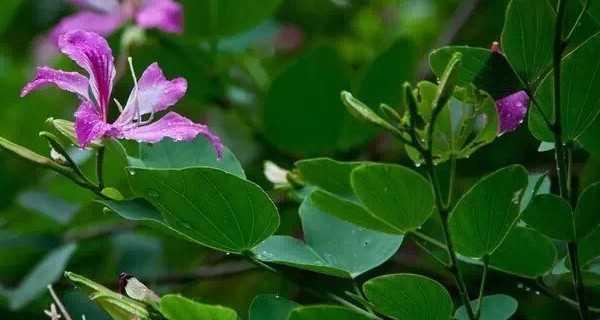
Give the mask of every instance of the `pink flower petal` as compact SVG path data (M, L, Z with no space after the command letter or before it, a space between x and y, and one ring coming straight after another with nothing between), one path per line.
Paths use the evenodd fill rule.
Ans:
M525 91L520 91L496 101L496 104L500 122L500 133L505 133L515 131L520 126L524 119L527 112L530 98Z
M131 93L124 111L114 124L119 125L125 125L133 121L134 117L164 110L173 105L185 95L187 88L187 81L182 78L178 78L168 81L157 63L152 63L144 72L138 82L137 94L135 90Z
M176 141L188 141L193 139L200 134L207 138L213 145L220 159L222 154L223 146L219 137L212 133L206 125L197 124L186 118L174 112L170 112L157 121L148 125L138 127L123 131L120 138L135 140L140 142L155 143L160 141L166 137L174 139Z
M106 133L112 129L112 126L103 121L102 116L97 110L95 106L89 101L84 101L75 113L75 131L78 143L83 148L87 147L92 141L102 138Z
M61 35L74 30L82 30L96 33L104 36L108 36L121 26L126 21L126 17L118 10L116 11L103 12L83 11L64 18L50 31L49 37L55 45L59 45L59 40Z
M50 85L55 85L59 88L76 94L83 98L88 98L88 79L84 76L76 72L68 72L47 67L38 67L35 78L22 89L21 97L25 96L31 92Z
M109 12L114 11L119 9L119 4L118 0L70 0L70 2L83 8L87 8L92 9L103 12Z
M59 47L63 53L68 56L89 73L90 77L90 86L93 93L103 120L106 120L106 115L115 75L114 59L112 55L112 51L105 39L96 33L77 30L63 34L59 40Z
M173 0L146 0L141 8L137 13L135 18L138 25L144 28L157 28L166 32L177 33L181 33L183 29L183 14L181 5Z

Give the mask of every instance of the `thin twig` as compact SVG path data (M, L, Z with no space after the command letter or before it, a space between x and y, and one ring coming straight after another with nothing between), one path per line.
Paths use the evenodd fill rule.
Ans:
M54 291L52 287L52 285L48 285L47 287L53 299L61 312L65 318L65 320L72 320L71 316L69 314L64 306Z

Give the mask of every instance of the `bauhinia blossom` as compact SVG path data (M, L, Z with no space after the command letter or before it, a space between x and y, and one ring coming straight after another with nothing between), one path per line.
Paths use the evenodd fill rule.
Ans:
M519 128L523 121L527 113L530 99L526 91L522 90L501 98L496 101L496 106L499 117L500 125L499 130L500 134L511 132ZM498 41L492 44L491 50L493 54L502 54Z
M183 17L182 8L180 4L172 0L123 0L119 2L118 0L69 0L73 3L80 7L82 10L61 20L51 31L49 35L49 39L53 44L58 45L59 39L62 34L74 30L83 30L97 33L104 36L108 36L121 26L130 21L134 21L136 25L145 29L156 28L164 32L179 33L183 31Z
M59 49L88 73L88 77L76 72L68 72L47 67L39 67L35 78L22 89L21 97L35 90L52 84L63 90L75 93L82 101L75 115L75 132L79 146L85 147L95 140L105 138L127 139L150 143L155 143L166 137L179 141L193 139L200 134L206 137L214 146L219 157L223 148L220 139L209 130L207 126L196 123L174 112L170 112L157 121L152 122L155 113L163 111L172 106L186 94L187 82L183 77L168 81L157 63L150 65L138 80L134 77L135 85L124 108L115 100L121 111L120 115L112 124L108 122L108 112L115 75L114 58L106 40L96 33L77 30L61 35L59 42Z

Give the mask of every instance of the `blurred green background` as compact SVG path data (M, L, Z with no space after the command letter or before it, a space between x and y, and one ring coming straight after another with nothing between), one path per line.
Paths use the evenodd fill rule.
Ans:
M426 57L431 49L451 43L487 47L500 37L507 0L323 0L239 1L242 13L232 9L213 22L207 15L207 0L182 0L185 13L185 33L179 36L149 30L135 43L123 42L124 36L133 32L129 25L109 37L115 55L130 54L139 73L151 62L158 61L168 77L185 76L189 83L188 95L177 105L177 110L195 120L208 123L241 160L249 177L267 190L273 189L262 173L264 160L271 160L285 168L291 168L295 160L318 156L330 156L339 160L365 159L409 164L402 147L389 137L349 118L339 99L340 90L351 90L371 106L384 102L394 106L400 105L402 82L431 77ZM0 151L0 283L7 296L0 295L0 319L40 319L51 298L46 293L33 295L16 309L12 308L9 297L33 268L52 250L65 243L78 242L77 249L66 268L114 288L120 271L132 273L159 292L179 292L204 302L231 306L244 316L251 300L257 293L277 293L303 303L315 302L311 296L275 275L259 270L237 260L168 236L150 228L131 224L103 212L101 206L93 202L93 195L76 187L66 180ZM49 117L71 119L77 104L77 99L54 88L19 99L20 88L32 77L39 60L34 51L35 43L60 19L76 9L70 3L57 0L2 0L0 4L0 135L47 156L50 148L37 132L50 129L44 121ZM523 125L517 132L503 136L471 158L459 162L459 189L464 190L483 174L512 163L524 163L531 171L542 172L552 169L552 154L536 152L538 145ZM558 319L564 309L515 279L493 272L489 287L491 291L510 294L521 302L517 319ZM363 279L383 272L416 271L432 274L455 292L449 277L407 240L395 257ZM61 277L55 287L74 316L86 313L87 319L108 319L105 315ZM274 191L282 217L281 234L299 234L296 205ZM289 272L301 283L311 283L343 290L345 285L333 279L305 272ZM594 181L596 161L584 155L576 155L576 170L589 172L581 185ZM131 79L125 74L117 84L113 95L123 102L131 89ZM122 185L121 173L112 166L109 153L106 168L110 185ZM50 64L67 70L77 69L68 59L57 57ZM73 149L72 153L85 162L87 152ZM471 285L476 288L478 275L473 273Z

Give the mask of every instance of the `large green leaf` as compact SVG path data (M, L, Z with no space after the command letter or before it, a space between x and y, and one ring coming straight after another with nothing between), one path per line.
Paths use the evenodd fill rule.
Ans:
M378 218L369 211L359 202L347 199L325 191L317 190L310 194L309 198L316 207L323 211L340 219L364 228L392 234L402 234L403 232L396 227Z
M60 278L68 262L75 251L77 245L73 244L67 244L52 251L38 263L14 290L9 290L10 306L11 310L16 310L25 306L45 291L47 286L52 284Z
M600 243L600 228L596 228L593 232L578 241L578 253L579 263L583 266L595 260L600 256L600 246L597 244Z
M528 184L527 171L521 166L516 165L501 169L483 178L460 199L449 218L449 228L458 252L468 257L480 258L487 254L491 254L501 243L516 221L519 215L519 208L522 196Z
M295 309L289 316L288 320L356 320L369 320L370 318L347 308L336 306L314 306L300 307Z
M399 320L403 319L420 320L447 320L451 317L453 310L453 302L447 290L438 282L424 276L412 274L395 274L393 275L387 275L375 278L368 281L363 285L364 292L367 298L378 312Z
M503 242L494 252L490 257L490 264L493 268L524 277L535 278L545 275L553 268L557 255L556 249L551 240L535 230L523 227L516 227L512 229Z
M289 316L294 309L300 306L299 304L276 295L264 294L256 297L251 304L249 311L249 320L275 320L288 319Z
M259 5L255 1L247 0L208 0L204 1L190 0L183 1L186 22L185 29L187 35L192 36L212 37L215 36L219 37L233 35L257 25L273 14L283 0L267 0L261 1Z
M522 79L530 83L534 82L551 63L552 59L552 53L555 18L554 11L547 0L512 0L507 8L505 23L502 35L502 46L504 51L510 62Z
M351 178L352 186L356 195L373 216L398 230L398 233L404 233L420 227L433 213L434 201L433 188L427 180L417 173L407 168L398 165L368 164L353 170Z
M232 309L224 307L204 304L176 295L166 295L161 298L159 306L161 314L169 320L238 320L237 313Z
M572 209L568 202L555 195L549 194L543 194L535 197L527 208L522 214L522 219L531 227L552 238L560 240L569 241L574 239L573 216Z
M333 150L344 149L365 141L368 137L368 131L366 126L353 119L346 110L339 97L340 92L349 88L350 82L340 58L333 49L323 47L313 51L302 57L274 80L266 98L264 114L265 129L268 139L279 148L288 152L301 153L320 153Z
M600 111L600 90L596 90L600 85L600 61L597 57L597 49L600 45L600 34L599 32L564 58L562 64L561 91L561 100L562 120L561 118L563 140L568 142L577 139L594 121ZM543 80L535 96L541 108L533 108L529 115L529 127L534 136L540 140L550 142L554 140L552 133L543 121L542 112L552 119L554 118L553 108L554 94L554 76L550 72Z
M327 158L317 158L313 159L303 160L297 162L296 165L304 181L309 184L324 190L346 198L354 198L352 187L350 181L352 170L364 163L358 162L342 162Z
M575 233L576 239L581 239L589 234L600 225L600 183L595 183L586 188L582 193L578 201L574 216Z
M199 137L194 140L189 142L175 141L167 139L155 144L141 144L140 149L139 159L133 159L132 165L145 168L170 169L182 169L190 167L210 167L220 169L235 175L241 178L246 178L240 163L232 152L226 147L224 147L222 158L218 159L213 145L203 137Z
M484 295L481 308L480 320L509 320L517 310L518 306L518 301L509 296L501 294L497 295L485 296ZM469 320L465 307L461 306L455 313L455 318L458 320ZM471 305L476 308L478 304L478 300L471 301Z
M403 236L390 235L364 229L331 216L316 208L309 197L301 205L299 212L302 223L305 242L288 236L272 236L256 247L253 251L261 261L282 264L339 277L354 278L382 264L395 254L403 240Z
M209 168L191 168L180 170L155 170L139 168L129 168L130 173L129 177L133 192L138 196L144 198L159 210L166 224L172 228L201 244L219 250L235 253L241 253L252 248L275 232L280 222L276 207L266 193L253 183L217 169Z

